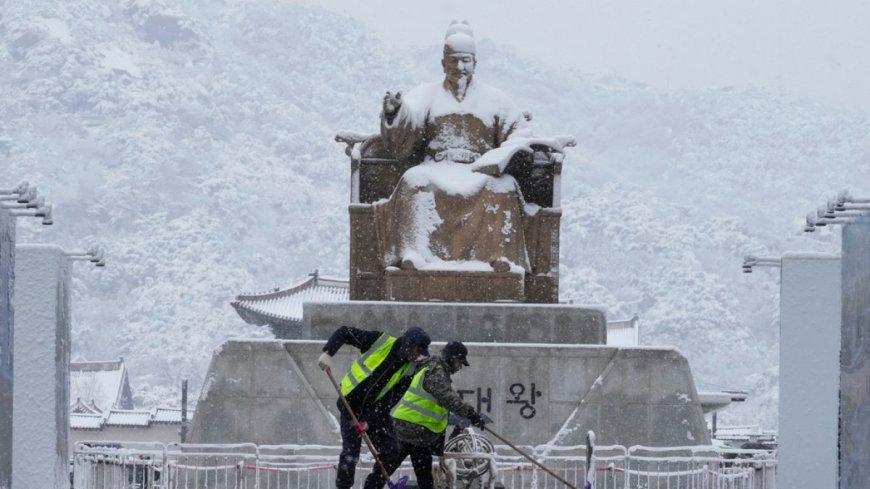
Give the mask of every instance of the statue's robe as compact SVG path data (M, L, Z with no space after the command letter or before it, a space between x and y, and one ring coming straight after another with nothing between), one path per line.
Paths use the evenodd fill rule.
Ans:
M392 121L381 120L381 135L387 149L398 161L420 161L405 173L390 197L373 204L379 249L384 266L394 266L408 258L420 269L492 270L489 264L496 260L508 259L514 272L530 271L524 235L525 205L518 183L511 175L494 176L472 171L473 163L488 151L499 147L512 137L530 136L523 113L512 104L503 92L472 80L463 100L459 101L440 83L420 85L403 96L400 110Z

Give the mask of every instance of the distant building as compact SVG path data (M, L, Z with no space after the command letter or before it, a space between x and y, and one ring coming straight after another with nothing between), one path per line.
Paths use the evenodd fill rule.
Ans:
M639 319L636 313L631 319L611 321L607 321L607 345L620 347L639 346Z
M76 442L85 441L94 441L104 445L123 441L174 443L180 442L180 430L182 425L181 408L156 408L149 410L131 410L111 409L101 414L79 413L72 413L70 417L70 435L69 440L71 453ZM188 416L192 419L192 412L188 410Z
M69 444L71 453L76 441L95 441L101 443L109 443L123 441L159 442L166 443L179 442L182 423L180 408L157 408L149 410L136 410L133 403L132 392L126 367L123 358L113 361L72 362L70 374L70 390L72 402L70 406L70 429ZM188 410L188 422L192 417L192 412Z
M718 426L715 432L715 439L729 444L735 447L758 448L775 448L777 441L777 432L773 430L766 430L757 425L747 425L745 426Z
M112 409L119 409L130 410L134 408L127 370L123 358L113 361L72 362L70 369L70 396L72 413L87 414L99 414Z

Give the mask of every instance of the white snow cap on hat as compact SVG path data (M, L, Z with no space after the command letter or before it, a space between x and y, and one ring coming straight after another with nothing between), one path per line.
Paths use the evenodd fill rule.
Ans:
M475 54L475 50L476 44L474 38L473 32L467 20L453 20L449 26L445 35L445 51L448 47L452 52L459 53L464 53Z

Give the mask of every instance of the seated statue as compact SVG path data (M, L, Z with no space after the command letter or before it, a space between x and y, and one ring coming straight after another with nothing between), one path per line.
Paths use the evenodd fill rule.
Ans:
M564 146L574 146L572 137L534 138L527 123L532 117L517 108L503 92L475 80L476 46L471 28L464 22L453 22L446 34L442 62L445 76L443 81L421 85L404 94L387 92L384 98L379 135L340 132L335 139L346 144L351 163L350 246L350 296L352 300L557 303L558 299L559 226L561 215L559 191Z
M446 33L442 61L444 81L420 85L405 94L387 92L383 102L380 131L382 147L397 160L420 162L406 170L391 196L373 203L378 252L384 267L398 266L405 270L464 270L531 273L523 222L537 207L525 202L518 181L506 171L514 158L532 159L532 145L547 145L561 152L562 146L574 144L569 138L545 139L532 137L524 112L518 109L503 92L475 80L476 46L470 25L454 21Z

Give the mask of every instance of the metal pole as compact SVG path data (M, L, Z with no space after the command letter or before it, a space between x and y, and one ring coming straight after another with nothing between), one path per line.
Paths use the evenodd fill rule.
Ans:
M842 235L842 319L840 363L840 385L839 488L844 489L865 489L870 486L870 435L870 393L867 388L870 383L870 288L870 215L845 226Z
M14 322L13 300L14 280L15 226L15 218L4 210L0 209L0 489L7 489L11 488L13 420L13 344Z
M182 381L181 417L181 421L180 438L181 443L185 443L188 429L187 410L188 382L187 378Z

